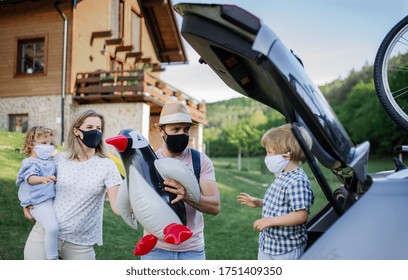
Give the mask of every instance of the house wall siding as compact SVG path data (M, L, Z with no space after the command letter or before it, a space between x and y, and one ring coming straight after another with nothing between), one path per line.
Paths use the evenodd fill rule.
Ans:
M102 31L106 31L110 30L110 0L99 0L97 1L84 1L80 2L75 10L74 9L73 36L72 41L74 46L72 56L72 78L74 81L76 77L76 73L83 72L90 72L98 70L108 70L109 58L100 52L104 49L104 43L106 38L95 38L91 44L91 40L92 32ZM71 92L74 92L74 83L71 84ZM105 50L110 49L109 45Z
M62 18L51 2L42 0L37 2L26 2L16 5L9 5L9 8L2 8L0 12L0 51L0 74L0 97L34 96L43 95L53 95L60 94L61 90L61 79L63 31L63 22ZM26 75L15 75L17 54L17 40L20 38L29 38L42 37L46 37L46 71L44 74ZM61 7L69 18L71 16L70 3L62 3Z
M50 0L39 0L37 1L26 1L17 4L0 6L0 61L0 85L0 130L8 130L10 114L29 114L29 126L36 125L45 125L55 130L55 142L61 145L62 135L61 118L62 120L61 103L63 32L64 23L63 19ZM95 38L91 44L92 32L111 30L112 4L114 0L92 0L80 1L75 10L71 7L72 1L59 1L59 6L68 19L67 66L66 94L64 104L64 140L66 141L67 132L76 113L88 109L95 109L105 115L107 121L105 132L106 137L117 135L121 129L130 128L140 131L150 141L153 148L158 148L162 141L158 134L154 125L158 120L158 114L151 114L149 105L145 103L124 103L114 104L110 103L86 105L81 105L72 99L72 94L75 89L76 74L82 72L92 72L98 70L109 70L110 56L114 55L116 46L105 46L106 54L100 53L104 48L105 38ZM46 37L45 55L46 69L44 74L22 75L15 75L17 54L17 40L37 37ZM132 11L140 12L140 8L137 0L125 0L125 16L123 45L131 45ZM142 15L141 20L141 50L144 58L150 58L152 63L159 62ZM129 58L123 69L142 68L143 63L134 64L136 58ZM197 138L202 131L196 128L192 129L191 136ZM117 52L117 58L125 63L125 52ZM155 77L160 77L160 72L154 72Z
M81 1L74 12L73 60L72 79L75 79L76 73L96 71L100 69L109 70L110 55L115 56L115 51L116 45L104 46L106 38L98 38L94 39L92 45L90 44L92 32L99 31L105 31L112 30L111 22L112 12L111 0ZM124 29L123 45L131 45L132 22L131 19L132 9L137 12L140 11L138 4L136 0L125 0ZM155 54L151 40L148 33L142 17L142 45L141 49L144 58L151 58L151 63L157 63L158 60ZM125 59L126 52L118 52L115 57L120 61L124 63L124 70L132 69L134 66L134 58ZM70 91L74 91L73 84ZM105 54L100 53L105 50ZM137 68L142 65L136 65Z

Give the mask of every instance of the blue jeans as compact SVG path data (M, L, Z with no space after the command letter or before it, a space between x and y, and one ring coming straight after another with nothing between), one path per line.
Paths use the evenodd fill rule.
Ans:
M205 260L205 252L204 247L202 250L194 251L179 252L173 251L168 251L161 249L155 248L149 253L143 256L141 256L141 260Z
M280 255L270 255L265 253L261 250L258 251L258 260L296 260L300 258L304 251L306 246L306 244L303 245L287 253Z

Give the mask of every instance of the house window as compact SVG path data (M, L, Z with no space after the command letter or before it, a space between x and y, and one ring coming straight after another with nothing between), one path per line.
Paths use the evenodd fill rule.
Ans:
M111 59L110 62L110 71L123 71L123 63L114 59Z
M45 39L43 36L42 38L22 39L18 40L17 62L17 66L16 73L19 74L26 74L45 73Z
M9 117L9 131L23 132L24 133L27 131L28 127L28 114L10 114Z
M133 10L132 11L132 41L133 51L136 52L140 52L141 50L141 19L139 15Z
M118 30L119 38L123 38L124 36L124 21L125 5L123 0L120 0L119 3L119 8L118 21L119 19L118 26Z
M111 17L110 19L111 27L113 38L123 38L124 34L124 22L125 4L123 0L112 0L111 3Z

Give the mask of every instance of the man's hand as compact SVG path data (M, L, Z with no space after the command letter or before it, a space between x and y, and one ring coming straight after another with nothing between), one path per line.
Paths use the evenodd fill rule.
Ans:
M176 195L176 198L170 202L173 204L177 203L179 201L183 200L187 197L185 188L184 187L181 183L172 179L167 179L164 181L164 185L166 185L165 190L166 191L170 193L172 193Z

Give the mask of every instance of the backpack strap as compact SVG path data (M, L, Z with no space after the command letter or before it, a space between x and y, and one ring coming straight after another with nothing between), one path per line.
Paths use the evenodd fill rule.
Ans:
M192 160L193 165L194 173L196 177L198 182L200 181L201 164L200 159L200 152L196 150L191 148Z

